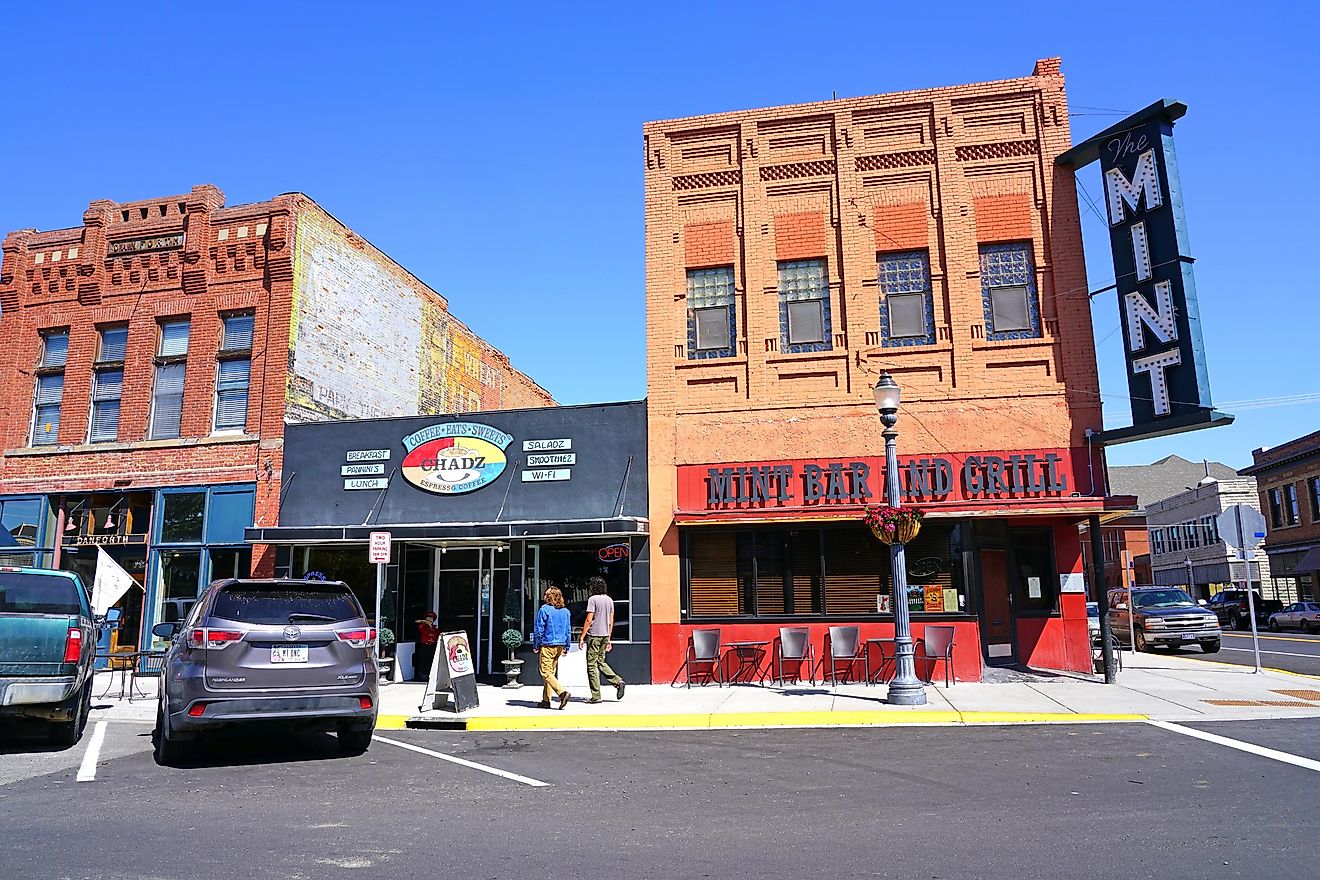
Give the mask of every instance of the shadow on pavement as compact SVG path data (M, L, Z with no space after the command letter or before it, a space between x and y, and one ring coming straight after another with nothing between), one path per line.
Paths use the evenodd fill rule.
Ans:
M341 750L334 734L270 729L213 732L201 735L193 742L190 756L175 765L164 769L199 769L336 760L352 757ZM154 738L154 732L146 735Z
M0 755L19 754L52 753L66 751L77 746L65 746L50 744L47 739L48 732L44 722L20 720L13 722L11 727L0 734Z

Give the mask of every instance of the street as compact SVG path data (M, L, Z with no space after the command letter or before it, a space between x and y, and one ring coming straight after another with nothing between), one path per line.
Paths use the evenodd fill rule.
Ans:
M797 877L814 875L954 878L1063 876L1313 878L1320 844L1308 833L1320 804L1320 753L1313 720L1157 725L1137 724L606 733L486 734L406 730L381 732L366 756L341 759L328 735L243 736L212 742L188 768L160 768L152 759L148 724L96 721L78 746L61 753L19 738L0 743L0 807L5 817L4 877L194 878L200 869L253 878L370 877ZM1192 738L1197 729L1232 739L1232 747ZM1240 750L1259 745L1294 757L1274 759ZM97 760L86 759L98 726L103 738Z
M1309 635L1291 631L1274 634L1263 628L1259 631L1261 666L1320 676L1320 635ZM1204 659L1249 666L1255 665L1251 633L1224 630L1221 652L1214 655L1204 655L1197 648L1180 651L1177 655L1196 659Z

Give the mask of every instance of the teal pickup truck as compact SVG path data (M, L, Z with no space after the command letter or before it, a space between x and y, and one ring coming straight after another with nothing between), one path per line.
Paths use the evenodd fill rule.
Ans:
M0 725L18 717L47 722L51 743L70 747L80 739L90 707L95 650L92 615L87 591L79 575L71 572L28 568L0 567Z

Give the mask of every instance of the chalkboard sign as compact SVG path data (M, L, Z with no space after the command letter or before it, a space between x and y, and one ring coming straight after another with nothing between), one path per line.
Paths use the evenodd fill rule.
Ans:
M427 695L433 696L432 709L448 708L447 702L452 699L453 711L460 713L479 706L472 652L466 631L441 632L428 680Z

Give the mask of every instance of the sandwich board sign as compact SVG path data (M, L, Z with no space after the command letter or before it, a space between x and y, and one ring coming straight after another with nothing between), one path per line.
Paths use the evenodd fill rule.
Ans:
M463 631L441 632L428 679L428 684L421 709L427 708L426 699L431 697L431 709L450 709L459 714L479 705L475 676L475 667L467 633Z

